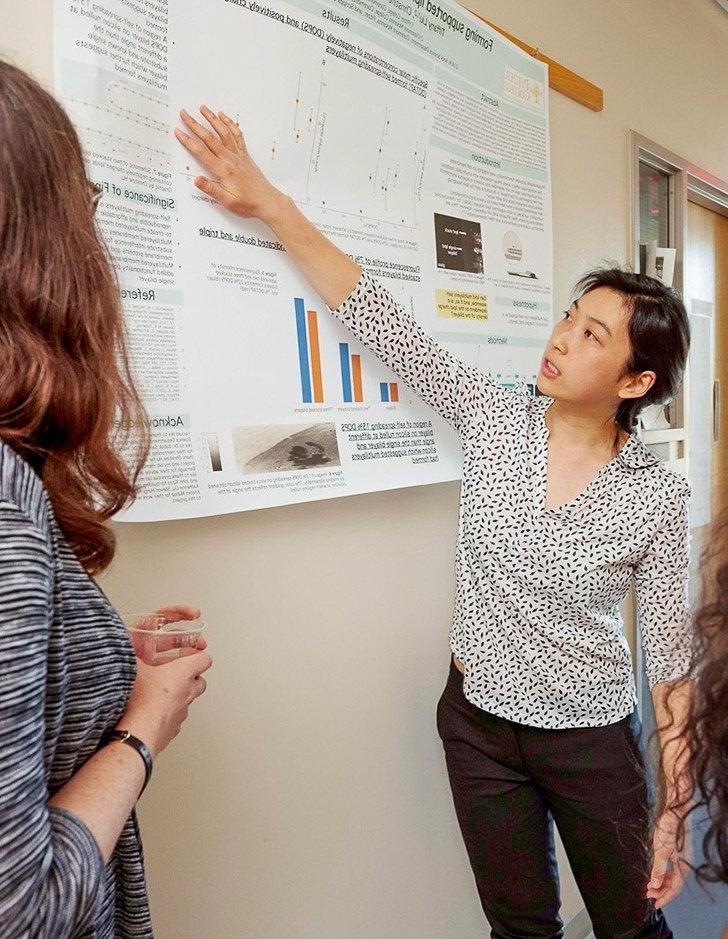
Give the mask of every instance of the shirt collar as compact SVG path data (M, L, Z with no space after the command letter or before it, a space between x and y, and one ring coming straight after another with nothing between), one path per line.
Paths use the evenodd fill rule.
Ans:
M660 459L650 452L640 438L633 431L618 455L618 462L630 470L648 468L659 465Z
M614 461L625 470L634 470L653 467L659 465L660 459L650 452L640 438L633 431ZM547 433L544 417L546 411L553 400L548 396L538 396L533 399L536 406L539 423L543 428L544 432Z

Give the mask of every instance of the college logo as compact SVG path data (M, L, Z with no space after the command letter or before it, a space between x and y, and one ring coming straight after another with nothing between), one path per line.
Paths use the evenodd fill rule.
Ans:
M508 98L513 102L543 114L545 105L544 84L521 73L509 66L506 66L504 81L504 96Z

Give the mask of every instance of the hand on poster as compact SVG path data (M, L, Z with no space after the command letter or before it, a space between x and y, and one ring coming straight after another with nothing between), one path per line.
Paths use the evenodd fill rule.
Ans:
M175 130L178 139L217 179L213 180L203 176L196 177L195 185L224 208L244 218L258 218L274 230L288 253L308 282L330 308L335 309L351 294L361 276L361 267L326 238L310 221L297 210L292 200L272 185L249 155L242 133L238 125L222 112L217 115L203 104L201 112L215 132L210 131L183 109L179 114L192 135Z
M458 357L509 388L531 383L542 340L551 325L551 254L547 84L545 67L459 8L456 14L468 20L470 37L436 31L389 6L386 25L369 4L346 10L352 27L307 9L304 22L291 0L270 0L266 6L221 4L212 23L206 5L184 0L130 8L124 0L97 0L93 19L58 0L54 33L57 90L84 140L91 178L105 189L98 220L119 270L133 369L148 410L154 445L140 482L140 498L123 516L128 521L191 517L454 479L460 474L461 454L456 434L397 382L396 376L325 313L351 294L365 267L418 323ZM434 453L423 454L409 431L432 423ZM129 25L123 50L109 43L106 23ZM168 114L193 101L172 143ZM199 99L225 102L227 113L195 107ZM402 20L401 46L392 47L391 26ZM214 28L215 56L198 39ZM149 35L166 46L166 54L150 52Z
M195 180L195 185L204 193L234 214L244 218L260 218L264 222L284 195L270 183L250 156L240 127L222 111L217 114L204 105L199 109L214 131L210 131L183 109L179 115L191 134L175 129L177 139L216 179L200 175Z

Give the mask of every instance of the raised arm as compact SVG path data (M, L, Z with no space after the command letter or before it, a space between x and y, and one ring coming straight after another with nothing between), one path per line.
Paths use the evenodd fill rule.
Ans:
M457 425L458 404L461 382L468 369L430 338L414 319L403 311L383 287L361 271L360 266L325 237L300 211L293 200L274 187L250 157L240 127L222 112L218 114L203 106L200 110L210 126L206 128L184 110L180 115L189 133L175 130L177 138L214 178L199 175L194 184L203 192L238 217L259 219L271 228L305 278L336 316L349 327L355 336L370 349L446 419Z

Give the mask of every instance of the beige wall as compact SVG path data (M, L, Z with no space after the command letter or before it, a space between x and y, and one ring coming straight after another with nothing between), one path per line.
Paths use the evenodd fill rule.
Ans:
M152 525L118 526L120 553L104 585L119 608L140 608L181 600L199 603L210 618L210 648L216 660L208 689L179 738L157 763L154 782L141 807L153 907L160 939L300 939L311 935L325 939L476 939L484 929L450 804L433 710L445 677L458 487L450 484L217 518ZM629 251L629 128L636 130L719 176L728 178L728 65L728 17L710 0L583 0L579 3L491 0L471 7L604 88L605 111L597 115L556 94L551 96L556 304L563 303L573 280L589 265L604 258L626 259ZM51 80L51 1L0 0L0 49L49 84ZM573 882L564 878L564 914L570 917L580 906Z

